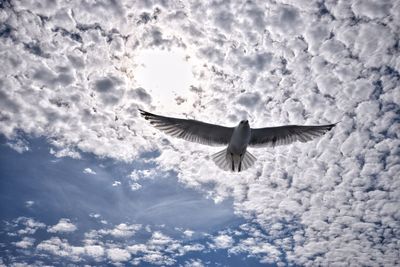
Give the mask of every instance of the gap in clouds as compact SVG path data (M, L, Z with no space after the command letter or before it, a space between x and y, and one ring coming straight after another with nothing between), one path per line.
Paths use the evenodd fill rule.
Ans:
M171 238L185 242L199 242L205 247L217 232L232 228L237 228L245 220L234 215L232 201L228 200L215 204L213 200L205 198L201 192L183 186L172 172L155 174L157 176L136 180L141 186L131 190L131 173L135 170L157 170L155 164L147 160L158 156L158 151L148 152L142 156L142 160L131 163L125 163L109 159L103 159L87 153L80 153L81 159L75 159L68 157L57 158L49 153L51 147L45 138L34 138L27 136L20 136L26 146L26 150L22 154L9 146L9 141L2 136L0 142L0 216L3 222L0 234L2 246L8 247L1 254L6 263L22 257L32 264L44 257L35 257L31 249L51 240L55 242L55 238L61 238L59 242L69 242L64 247L81 245L88 234L94 231L98 233L108 233L109 237L121 237L130 231L134 236L123 241L131 244L149 242L155 232L160 231ZM227 250L208 250L206 260L231 265L235 262L241 262L243 253L227 254ZM201 256L203 252L193 251L183 257L186 261ZM127 230L133 224L141 225L139 231ZM56 257L45 262L53 264L58 261ZM259 263L253 258L245 262ZM62 257L60 262L70 260ZM112 243L119 244L117 239ZM121 228L121 224L128 225ZM24 246L25 250L20 250Z
M20 154L6 146L2 137L1 151L1 165L2 180L1 193L2 203L1 214L3 218L11 219L20 216L47 214L45 219L50 223L54 223L61 217L77 218L90 220L89 213L99 213L105 219L113 224L125 221L140 221L147 224L168 224L178 227L189 227L201 231L207 231L209 227L217 227L237 218L233 213L232 204L230 200L217 204L196 190L185 187L177 181L175 174L171 172L156 174L157 177L149 177L138 181L142 187L136 190L131 190L129 174L134 170L155 169L155 164L138 161L131 164L108 159L101 159L86 153L81 153L82 159L74 159L67 157L57 158L49 153L50 147L43 138L29 139L29 151ZM25 201L34 201L33 206L26 208ZM147 153L146 157L153 156L158 152ZM84 173L88 167L93 173ZM120 182L115 186L115 180ZM8 205L12 201L15 205Z

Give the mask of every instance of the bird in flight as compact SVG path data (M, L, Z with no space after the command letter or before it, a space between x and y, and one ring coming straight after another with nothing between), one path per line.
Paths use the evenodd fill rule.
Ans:
M141 115L147 120L156 128L163 131L169 135L189 141L207 145L215 146L228 145L225 149L212 155L212 159L220 169L240 172L247 169L253 165L257 158L247 151L247 147L264 147L290 144L296 141L306 142L323 135L334 127L337 124L317 125L288 125L275 127L255 128L250 128L248 120L243 120L235 127L227 127L203 122L195 120L191 120L161 116L139 109Z

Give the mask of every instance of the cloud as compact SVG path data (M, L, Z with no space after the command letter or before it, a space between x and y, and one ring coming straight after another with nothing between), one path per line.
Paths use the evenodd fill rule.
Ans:
M28 248L34 245L35 240L34 238L24 237L22 237L24 238L20 241L14 243L16 247L24 249Z
M25 253L16 255L14 263L18 260L22 261L34 253L39 253L42 258L51 260L55 257L60 260L74 264L83 264L95 261L99 263L106 261L110 261L114 264L128 262L135 264L173 265L177 263L179 258L188 254L206 251L205 245L197 243L196 240L190 241L179 241L163 233L164 226L160 227L154 226L157 230L153 231L148 227L144 228L138 225L130 225L121 223L113 226L111 229L90 229L86 232L75 231L65 238L56 236L46 239L48 237L41 235L36 235L37 239L32 237L24 237L20 240L11 244L19 250L23 249ZM148 230L152 235L143 239L143 236L148 236ZM132 239L133 235L139 232L138 236ZM50 232L55 236L60 232ZM202 262L199 260L193 260L193 262ZM67 219L60 219L61 223Z
M96 259L101 259L101 258L105 253L105 251L103 247L99 245L87 245L84 247L87 255Z
M64 233L73 232L78 229L77 228L73 223L71 223L69 219L61 218L57 224L50 227L49 227L47 231L51 233L59 233L57 232Z
M142 170L133 170L128 176L132 181L136 182L142 179L151 179L157 174L157 170L153 169L146 169Z
M285 265L284 261L281 260L282 253L273 243L269 242L269 236L265 234L262 230L252 225L248 224L245 224L240 227L241 229L235 234L241 235L245 233L247 237L245 238L241 238L240 241L233 246L230 247L228 251L233 254L245 253L259 258L261 263L274 263L280 266ZM280 231L285 227L281 224L277 223L270 226L271 232L270 236L281 236L276 240L281 240L282 237ZM281 243L287 251L291 250L287 247L290 243Z
M50 150L50 154L51 154L58 158L65 157L70 157L74 159L79 159L81 158L81 154L73 148L68 147L66 148L60 148L56 150L55 151L52 147ZM56 142L55 144L57 144Z
M44 223L37 221L32 218L22 217L18 217L18 218L14 220L14 222L16 225L17 226L22 225L24 228L17 231L17 233L21 235L28 234L32 234L36 233L36 231L42 228L45 228L46 226Z
M139 87L139 88L134 89L128 92L128 96L129 96L133 99L137 99L146 104L150 104L152 100L152 98L150 94L143 88Z
M97 173L90 168L85 168L83 171L83 173L87 174L91 174L95 175Z
M389 15L392 5L391 1L382 1L378 2L367 0L369 1L361 1L357 0L354 4L352 9L356 15L361 17L364 16L373 19L383 18Z
M133 224L129 225L124 223L122 223L118 225L113 229L106 229L108 230L102 229L98 231L98 232L103 235L108 234L118 238L128 238L134 235L138 230L142 228L143 227L139 224Z
M126 250L118 248L112 248L107 250L107 255L110 260L114 262L121 262L128 261L131 257L130 253Z
M30 207L31 207L36 203L34 201L30 200L29 200L25 202L25 206L29 208Z
M174 241L169 237L158 231L157 231L153 233L149 241L152 245L160 246L167 245L172 242Z
M188 261L186 261L184 266L187 267L201 267L205 266L201 260L199 259L192 259Z
M24 152L29 151L29 145L25 140L21 139L17 139L10 142L7 142L7 145L19 153L23 153Z
M101 215L97 213L92 213L88 215L93 218L97 218L96 219L101 217Z
M228 248L232 246L234 242L233 238L231 236L222 234L223 235L216 236L214 239L214 247L217 249L224 249Z
M121 185L121 182L119 181L114 181L112 185L114 187Z
M82 260L81 256L85 253L85 251L84 247L70 245L67 240L63 239L61 239L58 237L53 237L51 238L43 241L39 243L36 247L37 250L45 253L49 253L56 256L64 257L68 258L74 262L78 262Z
M130 186L132 191L134 191L139 190L142 186L138 183L131 183Z
M190 237L192 237L194 233L194 231L188 229L183 232L185 236Z
M260 95L257 93L246 93L242 95L241 95L238 100L237 102L246 108L250 109L256 107L257 104L260 100Z
M142 260L151 264L162 265L168 265L166 266L172 265L176 263L176 260L175 260L160 253L155 251L144 255L142 258Z

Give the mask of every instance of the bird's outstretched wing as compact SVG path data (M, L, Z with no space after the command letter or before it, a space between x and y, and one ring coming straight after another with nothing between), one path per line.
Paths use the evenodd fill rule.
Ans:
M314 138L321 136L333 128L337 124L328 124L330 125L307 126L290 125L277 127L269 127L263 128L251 129L251 138L248 146L258 147L283 145L292 143L296 141L306 142L311 140Z
M172 136L184 139L188 141L195 142L207 145L225 145L229 143L231 136L233 132L234 128L232 128L206 123L195 120L190 120L175 118L161 116L144 111L139 109L141 115L147 120L149 120L152 125L157 128Z

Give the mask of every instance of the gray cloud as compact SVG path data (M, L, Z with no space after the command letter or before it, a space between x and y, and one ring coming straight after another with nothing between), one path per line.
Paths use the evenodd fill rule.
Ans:
M143 88L139 87L139 88L134 89L128 92L128 95L134 99L137 99L142 102L146 104L150 104L152 99L150 94L146 92L147 91Z

